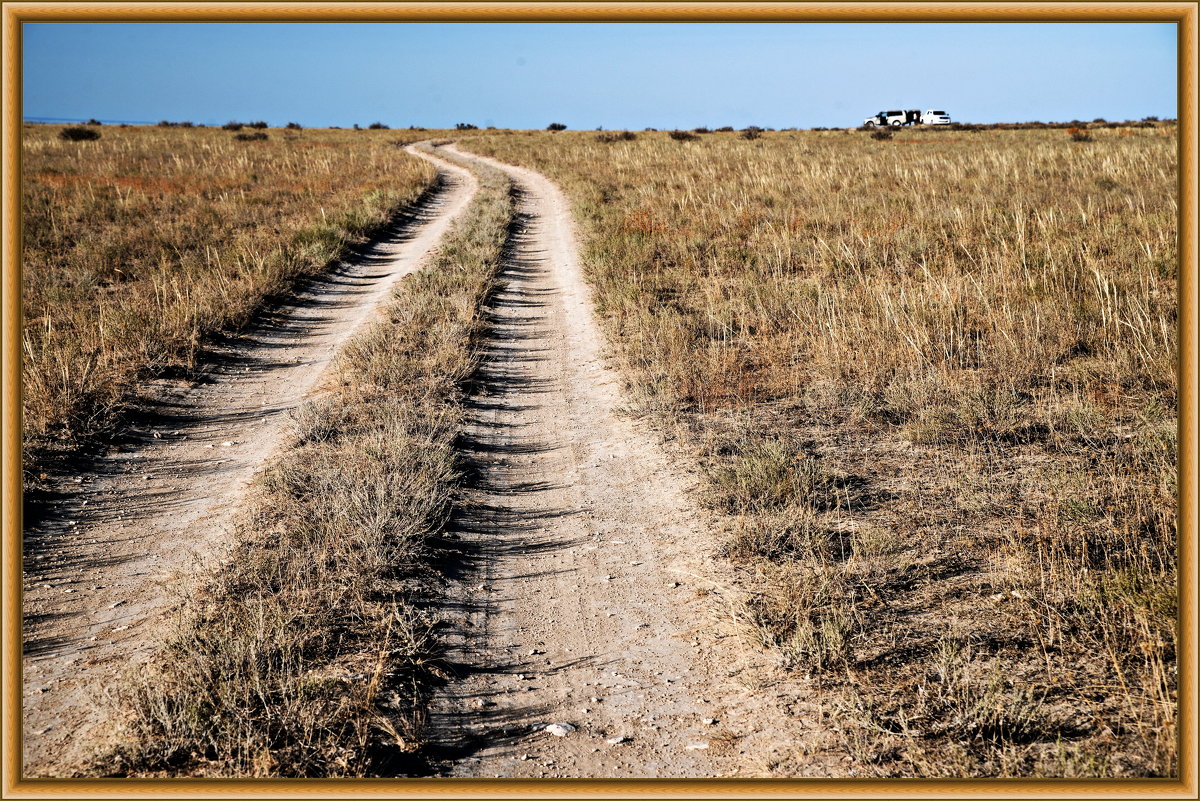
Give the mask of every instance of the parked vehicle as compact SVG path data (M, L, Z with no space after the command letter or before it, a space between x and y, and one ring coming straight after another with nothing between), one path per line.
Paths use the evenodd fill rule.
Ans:
M923 112L915 110L895 110L881 111L872 116L865 119L863 123L864 127L886 127L897 128L911 125L928 124L935 125L950 124L950 118L944 111L928 110Z

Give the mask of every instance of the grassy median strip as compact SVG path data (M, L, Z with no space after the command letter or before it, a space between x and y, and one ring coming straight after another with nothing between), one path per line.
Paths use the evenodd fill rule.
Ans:
M481 190L427 267L403 281L385 318L349 345L339 359L333 388L298 412L294 441L258 483L257 497L239 525L237 551L206 587L184 603L178 628L160 657L134 680L125 695L131 718L125 745L102 762L98 774L153 776L353 777L407 774L418 760L426 687L437 669L438 647L429 618L414 609L413 599L433 591L426 543L443 528L461 471L453 444L462 422L463 383L476 369L481 305L493 290L512 211L507 178L491 169L480 173Z
M26 125L22 138L23 389L24 461L27 487L34 487L55 456L68 453L97 433L113 428L143 377L194 367L207 336L245 325L266 300L292 288L298 279L320 273L354 244L385 226L433 185L435 169L401 150L410 134L386 131L274 130L259 140L239 141L232 132L209 128L97 127L98 139L75 142L58 137L60 126Z

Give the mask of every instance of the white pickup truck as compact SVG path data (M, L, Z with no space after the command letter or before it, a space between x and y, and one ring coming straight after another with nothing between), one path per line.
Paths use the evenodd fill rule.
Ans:
M865 119L863 123L864 127L891 127L896 128L916 124L939 125L947 125L951 123L951 119L945 111L937 110L927 110L923 112L916 110L889 110L878 112L874 115Z

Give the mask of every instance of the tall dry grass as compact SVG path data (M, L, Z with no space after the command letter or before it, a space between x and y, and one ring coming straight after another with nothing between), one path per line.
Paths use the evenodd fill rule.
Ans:
M112 425L138 378L168 369L192 367L205 339L215 331L241 326L269 298L288 289L296 279L324 270L348 245L383 225L429 187L436 173L428 164L408 156L398 145L414 135L387 131L269 131L267 141L237 141L232 133L218 129L104 126L97 141L69 141L58 138L59 126L26 125L22 139L23 219L23 400L26 473L36 474L47 458Z
M509 134L462 140L468 149L544 171L570 194L584 234L585 264L615 353L624 362L641 409L687 432L705 466L707 499L726 521L725 553L739 566L748 600L740 613L784 667L820 686L853 774L895 776L1167 776L1176 772L1176 139L1173 125L1095 130L1085 143L1057 130L903 132L884 142L855 131L767 133L755 140L717 133L679 142L657 132L600 141L591 133ZM804 756L779 770L803 772Z
M428 265L402 282L384 320L351 342L339 357L330 391L299 410L292 444L258 481L258 495L238 526L235 556L192 595L179 612L179 626L151 668L129 678L123 696L129 720L122 747L101 759L94 772L103 775L237 777L352 777L420 774L424 702L439 673L435 615L424 612L438 593L429 560L431 541L444 526L462 468L453 443L462 426L463 383L477 370L475 345L484 324L478 311L493 288L512 214L508 180L496 170L480 170L481 190Z

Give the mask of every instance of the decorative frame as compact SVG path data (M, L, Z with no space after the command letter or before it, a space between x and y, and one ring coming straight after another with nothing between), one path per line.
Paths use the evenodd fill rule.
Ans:
M737 2L700 0L608 2L560 0L453 0L446 2L333 2L220 0L95 2L1 2L3 48L2 107L3 179L0 203L0 255L3 271L0 286L0 430L2 434L2 610L0 798L275 798L671 798L694 797L739 798L982 798L1005 797L1197 798L1197 238L1199 206L1197 192L1197 31L1200 8L1195 2L987 2L854 0L849 2ZM965 22L1170 22L1178 27L1180 464L1179 720L1179 779L1085 780L625 779L583 780L360 779L356 780L24 779L21 774L22 569L20 361L21 357L20 188L22 24L28 22L98 22L102 21L155 22L387 21L392 22Z

